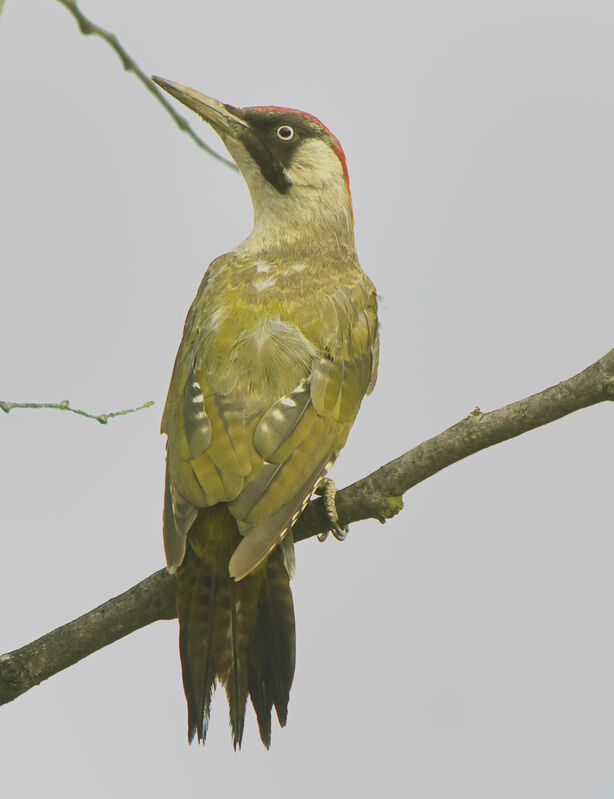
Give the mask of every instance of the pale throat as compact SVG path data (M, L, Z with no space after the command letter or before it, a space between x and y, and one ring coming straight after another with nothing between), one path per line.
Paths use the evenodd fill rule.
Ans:
M284 244L307 249L312 248L329 250L354 248L354 230L352 213L345 186L329 187L293 186L286 195L276 195L267 190L263 192L251 192L254 215L252 230L239 249L259 249Z
M343 169L337 155L326 145L321 142L308 142L301 150L297 158L284 172L291 186L287 192L281 193L264 178L259 169L241 148L229 148L246 180L253 206L253 230L238 250L255 250L283 244L295 246L302 244L318 248L335 249L336 241L343 250L354 247L354 223L350 196Z

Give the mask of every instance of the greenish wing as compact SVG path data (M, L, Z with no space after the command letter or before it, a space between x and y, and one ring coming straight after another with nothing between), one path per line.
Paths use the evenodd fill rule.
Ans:
M211 390L205 364L196 369L187 358L176 364L163 421L163 430L168 436L165 518L165 545L170 569L175 569L183 561L186 537L199 509L226 501L243 537L230 562L230 574L238 580L250 573L279 544L305 507L313 491L331 466L346 439L363 397L374 381L377 343L377 312L374 298L359 310L339 306L338 312L343 322L338 339L313 362L311 371L293 391L254 411L238 391L222 395Z

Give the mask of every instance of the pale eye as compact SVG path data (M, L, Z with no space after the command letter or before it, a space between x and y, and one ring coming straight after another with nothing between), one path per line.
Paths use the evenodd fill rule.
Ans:
M276 134L279 138L284 141L289 141L294 138L295 132L293 128L289 125L282 125L277 128Z

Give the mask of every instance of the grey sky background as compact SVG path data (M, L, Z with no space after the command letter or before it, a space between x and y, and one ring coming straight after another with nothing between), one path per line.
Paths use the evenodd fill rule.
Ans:
M274 729L272 751L262 749L251 709L241 754L232 752L225 699L217 692L207 747L188 747L175 622L159 622L96 654L0 710L0 768L3 795L21 797L191 796L293 798L372 796L594 799L614 796L612 408L602 404L470 458L410 491L403 514L383 527L373 521L354 525L346 543L301 543L294 589L298 639L297 668L286 729ZM315 113L340 138L349 162L360 261L382 295L382 353L378 386L363 408L333 475L341 487L459 420L477 406L490 411L571 376L613 347L614 8L610 2L551 0L345 3L222 3L82 0L83 12L116 34L143 68L236 105L281 104ZM94 412L112 411L155 399L156 407L103 426L65 413L16 411L0 418L1 652L17 648L122 591L162 565L161 527L163 450L159 419L184 318L206 265L249 233L252 209L242 179L196 149L101 40L82 37L68 11L52 0L8 0L0 21L0 400L70 402ZM194 116L193 126L218 149L216 136Z

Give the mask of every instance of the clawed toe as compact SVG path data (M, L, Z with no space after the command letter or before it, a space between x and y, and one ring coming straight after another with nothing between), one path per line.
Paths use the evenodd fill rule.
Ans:
M337 490L334 481L329 478L324 478L316 490L316 493L322 496L330 527L328 530L316 536L321 543L327 539L329 532L339 541L345 540L349 530L348 526L342 527L339 523L339 518L336 506L336 496Z

